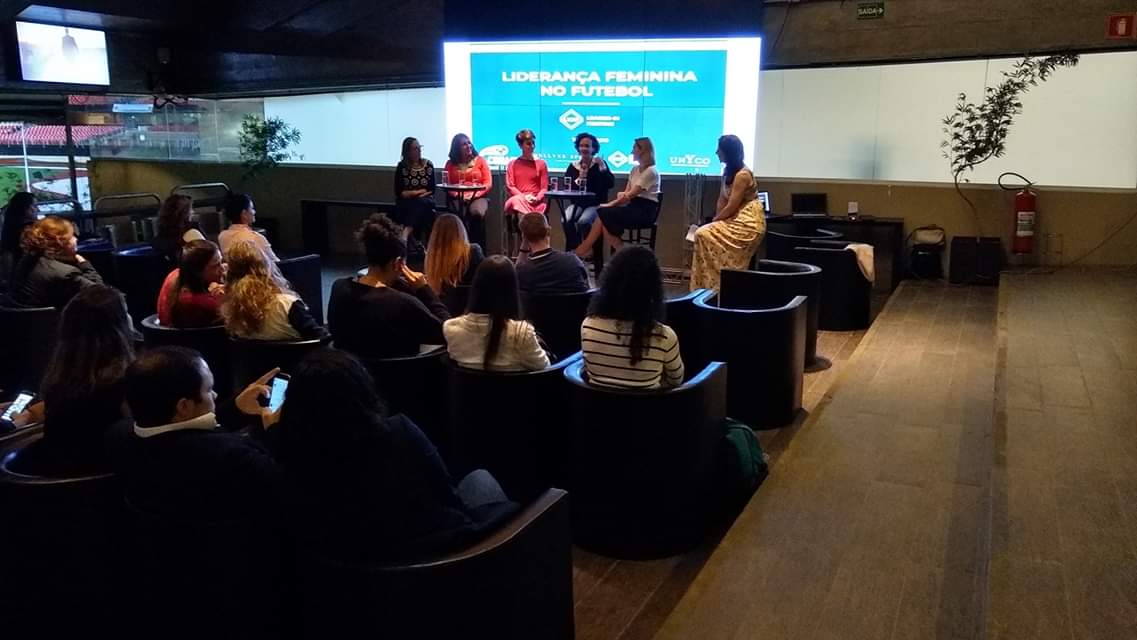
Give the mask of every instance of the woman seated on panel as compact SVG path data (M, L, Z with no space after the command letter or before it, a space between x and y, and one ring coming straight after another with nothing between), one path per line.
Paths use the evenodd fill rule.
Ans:
M425 276L408 268L405 263L406 245L402 238L402 229L383 214L373 214L356 234L366 252L368 267L366 275L339 279L333 284L328 309L329 327L336 347L367 358L388 358L412 356L420 352L422 345L440 345L444 343L442 323L450 317L445 306L427 283Z
M394 179L395 203L395 221L404 227L404 241L428 235L435 220L435 201L434 196L435 184L434 167L431 161L422 157L422 146L416 138L408 137L402 142L401 159L396 167Z
M164 257L169 265L179 264L183 247L191 241L206 239L192 220L193 212L193 200L189 195L173 194L163 202L158 214L155 235L151 243L156 253Z
M639 245L629 247L617 253L602 274L599 290L593 298L581 329L583 358L589 383L601 386L641 389L678 386L683 382L684 368L675 331L661 322L664 316L662 277L655 255L647 248Z
M17 424L44 421L44 437L30 446L17 460L15 471L32 475L59 476L102 472L108 470L109 464L103 443L106 429L123 418L124 378L126 370L134 358L134 334L123 294L108 286L95 284L77 293L63 309L60 320L58 342L40 387L40 401L26 414L17 417Z
M315 321L304 302L280 273L275 264L258 246L250 242L241 242L232 246L227 253L228 267L226 292L221 307L221 313L229 333L239 338L261 340L303 340L319 338L326 334L324 329Z
M34 195L28 192L18 192L13 194L3 210L3 224L0 230L0 286L8 283L11 272L22 256L21 240L24 229L35 223L37 219L38 209Z
M614 251L622 247L621 237L625 228L647 226L655 223L659 213L660 176L655 166L654 147L649 137L636 138L631 155L639 164L631 170L625 190L618 194L616 198L598 208L597 213L598 218L593 224L587 236L576 249L577 256L586 259L602 234Z
M571 163L565 172L565 178L572 181L577 188L596 194L592 197L576 199L571 205L565 207L567 222L564 227L566 232L570 237L566 239L566 250L575 249L580 243L580 238L587 234L597 216L597 208L608 201L609 192L614 186L614 176L600 155L600 141L591 133L581 132L574 139L574 146L580 156L578 160Z
M530 129L523 129L516 134L515 139L522 154L508 163L506 174L506 187L510 194L503 207L503 211L510 221L509 224L516 225L518 216L528 213L545 213L547 206L545 198L548 182L548 169L545 160L534 157L535 135Z
M521 319L517 277L512 262L504 256L494 255L485 260L479 268L475 277L466 314L446 321L443 328L451 359L460 365L473 368L500 371L530 371L549 367L549 357L539 343L535 329L530 323Z
M199 328L222 324L221 305L225 291L224 282L224 268L219 248L213 242L202 240L190 240L182 249L179 267L168 275L160 291L157 304L157 314L161 325L178 328Z
M77 240L72 223L60 217L50 216L25 228L21 242L23 255L13 271L10 284L10 295L15 303L30 307L51 307L62 308L83 288L104 283L101 276L90 263L77 253Z
M484 470L475 470L455 484L436 448L410 419L402 415L389 416L366 368L348 353L338 350L320 350L303 359L292 371L287 397L279 413L279 422L268 431L279 438L277 451L284 465L287 491L302 546L326 557L348 562L368 562L413 558L462 548L480 533L516 512L518 506L509 500L493 477Z
M478 154L467 134L459 133L453 137L448 160L444 167L447 183L454 184L482 185L484 187L476 191L448 191L449 202L462 200L468 203L469 220L464 221L469 225L471 240L484 247L485 243L485 218L489 204L487 196L492 187L492 174L486 161Z
M718 141L717 155L725 165L720 192L713 221L698 228L695 235L690 286L692 290L703 288L719 290L721 269L746 269L762 240L766 226L763 208L757 197L757 184L751 170L744 165L744 149L741 140L733 135L722 135Z
M436 220L430 235L424 270L426 279L432 290L439 296L444 296L449 290L461 285L470 285L479 266L486 257L481 247L468 241L465 227L455 214L442 214Z

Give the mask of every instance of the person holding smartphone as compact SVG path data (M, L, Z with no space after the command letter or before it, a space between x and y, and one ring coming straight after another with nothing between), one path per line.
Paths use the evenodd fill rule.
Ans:
M450 316L445 306L428 284L424 275L408 268L405 263L406 247L401 228L383 214L373 214L362 226L357 235L363 245L367 257L368 269L366 275L337 280L332 286L328 310L328 324L336 347L364 357L375 358L407 357L419 353L422 345L444 345L443 324Z

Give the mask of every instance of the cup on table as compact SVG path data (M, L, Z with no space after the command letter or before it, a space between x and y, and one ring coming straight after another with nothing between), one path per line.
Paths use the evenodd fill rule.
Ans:
M587 185L587 178L582 176L579 180L580 191L584 192L588 192Z
M549 190L554 191L559 191L559 179L556 177L551 177L549 180Z

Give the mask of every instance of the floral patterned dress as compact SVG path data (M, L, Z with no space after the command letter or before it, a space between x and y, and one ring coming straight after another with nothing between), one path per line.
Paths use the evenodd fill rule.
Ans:
M691 290L706 288L718 291L720 284L720 273L722 269L746 269L751 259L761 243L766 227L764 211L761 203L757 198L757 182L753 181L737 213L729 219L712 222L702 226L696 230L690 284ZM723 197L729 197L730 191L724 180L722 186Z

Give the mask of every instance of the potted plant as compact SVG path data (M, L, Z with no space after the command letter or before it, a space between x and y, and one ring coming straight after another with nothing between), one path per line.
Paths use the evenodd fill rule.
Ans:
M290 147L300 142L301 134L299 130L289 125L279 117L262 118L254 114L247 114L243 117L239 137L240 157L245 170L241 181L249 180L262 171L277 166L280 162L291 159L303 159L303 156L292 151Z

